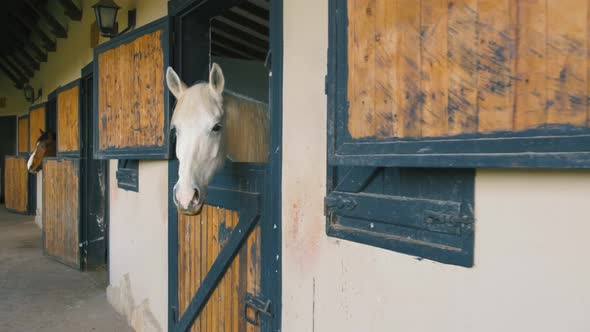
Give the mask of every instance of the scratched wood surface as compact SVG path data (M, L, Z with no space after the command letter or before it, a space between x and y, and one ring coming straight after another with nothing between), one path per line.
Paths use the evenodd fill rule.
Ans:
M28 135L29 137L28 129L29 131L29 119L28 117L18 118L18 152L21 153L25 153L29 152Z
M5 161L5 184L4 182L5 187L4 191L5 195L5 206L9 209L20 212L27 212L28 192L28 173L26 167L27 159L24 157L6 156Z
M79 228L79 186L78 161L74 159L46 159L43 170L43 203L44 246L46 254L70 266L79 267L79 236L78 232Z
M163 146L165 134L164 129L164 53L161 40L163 32L160 30L144 35L131 42L101 53L98 57L99 68L98 79L98 101L99 149L137 147Z
M45 131L46 127L45 122L45 108L46 107L42 106L31 110L29 114L29 122L30 126L29 135L29 146L30 150L28 151L33 151L35 148L37 140L41 136L40 130Z
M58 126L57 135L57 151L61 152L78 151L80 146L79 137L79 88L77 85L69 89L60 92L57 97Z
M190 217L179 214L178 225L178 291L179 311L182 316L220 251L227 242L232 232L239 220L237 212L210 206L204 206L201 215ZM209 332L225 331L230 332L246 331L251 332L260 331L259 327L247 323L244 318L244 299L247 292L257 296L260 291L260 226L256 226L245 245L241 249L215 290L201 313L196 319L190 331Z
M590 62L588 44L590 33L589 0L348 0L348 98L350 105L348 112L348 129L352 138L372 137L389 138L443 137L471 133L490 133L502 131L519 131L554 125L590 126L589 93Z

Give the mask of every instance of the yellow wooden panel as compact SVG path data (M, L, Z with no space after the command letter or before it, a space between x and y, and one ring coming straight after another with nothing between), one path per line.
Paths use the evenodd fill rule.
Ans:
M98 149L146 146L162 146L165 138L164 125L164 53L161 40L163 32L159 30L152 33L142 36L131 42L101 53L98 57L98 110L99 140Z
M347 0L348 30L348 131L352 138L391 138L442 137L473 133L490 133L502 131L518 131L556 125L590 126L589 89L590 66L588 62L590 30L588 20L590 13L588 1L572 0L394 0L386 1L364 0Z
M55 258L64 263L75 267L79 267L79 220L78 216L79 212L79 185L78 166L76 160L70 159L46 159L43 171L44 182L43 191L44 205L43 222L45 235L44 237L45 241L44 246L46 254Z
M79 136L79 88L77 85L69 89L60 92L57 97L57 117L58 121L57 128L57 151L59 152L78 151L80 147Z
M6 208L23 213L27 212L28 194L28 173L26 167L27 158L21 157L7 156L5 160L5 170L4 168L5 176L5 204Z
M205 205L200 215L190 217L179 214L178 225L178 294L179 310L182 315L186 309L222 248L226 245L232 232L239 220L237 212ZM215 289L200 315L195 321L192 327L191 331L259 331L258 327L248 326L243 316L244 302L246 291L256 295L260 290L260 227L257 226L230 266L224 276Z
M28 134L29 126L29 118L27 117L22 117L24 118L19 118L18 123L18 152L21 153L25 153L29 152L29 145L28 140L29 132Z
M39 107L31 110L29 114L29 122L30 126L29 135L29 145L31 153L35 149L36 143L41 134L40 132L41 130L46 131L45 116L45 109L44 105Z

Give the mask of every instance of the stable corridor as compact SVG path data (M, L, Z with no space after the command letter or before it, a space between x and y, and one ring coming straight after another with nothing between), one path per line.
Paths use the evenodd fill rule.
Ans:
M124 319L114 311L107 301L105 293L106 283L106 272L83 273L43 256L40 229L34 224L34 217L15 214L7 212L4 206L0 204L0 332L41 331L65 332L70 331L115 331L120 332L131 331Z

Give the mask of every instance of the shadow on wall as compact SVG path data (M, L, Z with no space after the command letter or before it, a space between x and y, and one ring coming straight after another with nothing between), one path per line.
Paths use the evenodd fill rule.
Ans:
M118 313L127 319L127 323L137 332L161 332L163 330L150 310L148 299L144 299L140 304L136 305L133 296L131 288L129 275L126 274L118 287L111 285L107 287L107 298L109 302Z

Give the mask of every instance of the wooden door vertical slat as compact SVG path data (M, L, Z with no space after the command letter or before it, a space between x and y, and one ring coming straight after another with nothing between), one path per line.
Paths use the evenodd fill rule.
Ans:
M516 105L513 130L523 130L540 126L546 123L547 115L546 111L547 91L547 69L546 58L547 36L546 32L547 24L546 0L529 0L527 1L518 1L518 31L517 58Z
M588 6L587 1L571 0L547 0L547 53L548 87L547 96L548 100L547 111L547 124L565 124L583 126L587 124L587 97L586 92L588 84L587 71L581 69L586 67L587 52L586 37L588 26L587 20Z
M373 134L373 126L376 121L374 112L375 100L375 87L374 82L375 74L375 21L374 17L375 5L375 0L362 1L358 0L349 2L349 8L348 12L349 18L348 55L351 63L354 68L349 72L348 85L348 92L350 105L348 127L351 136L356 138L370 136ZM368 81L374 84L364 84Z
M477 63L478 59L477 20L478 15L477 8L477 0L460 0L449 3L448 43L449 61L449 99L448 103L449 113L449 134L454 135L477 132Z
M422 25L421 29L423 33L422 38L422 50L421 83L424 102L422 110L422 135L426 137L439 136L443 136L447 134L448 130L448 82L449 78L448 65L448 39L448 0L442 0L438 1L422 1L421 16Z
M377 128L377 135L384 137L391 136L393 133L396 119L392 111L395 100L394 96L396 87L395 83L396 71L395 61L396 57L395 41L396 35L393 27L394 21L392 19L395 9L391 2L377 1L375 4L375 65L379 70L375 70L375 99L374 103Z
M480 43L479 52L480 58L478 86L479 113L478 132L483 133L512 130L515 92L515 72L516 58L514 52L516 48L516 0L479 0L479 33Z
M397 0L389 2L390 6L396 5L391 13L395 15L392 18L396 33L395 75L394 116L397 120L394 127L394 136L399 137L411 137L416 138L421 136L421 123L423 98L420 85L421 81L420 75L421 61L420 14L420 1L410 0ZM379 122L376 118L374 127L379 126Z

